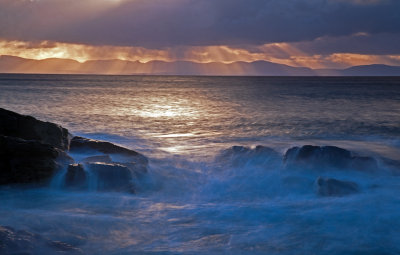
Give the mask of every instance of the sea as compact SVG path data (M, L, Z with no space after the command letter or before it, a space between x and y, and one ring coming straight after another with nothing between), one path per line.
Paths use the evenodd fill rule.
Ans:
M1 74L0 79L0 107L62 125L74 135L108 141L140 152L149 158L148 174L138 186L136 194L119 192L71 191L53 183L40 188L0 187L0 225L37 234L44 238L67 243L81 250L83 254L331 254L400 254L400 77L212 77L190 76L133 76ZM378 163L379 171L371 172L348 169L330 170L289 169L285 168L284 155L289 148L302 145L337 146L346 149L357 155L374 158ZM360 188L359 193L343 196L321 196L315 191L317 177L332 178L356 183ZM280 158L272 161L262 156L253 154L224 157L232 146L254 147L260 145L276 150Z

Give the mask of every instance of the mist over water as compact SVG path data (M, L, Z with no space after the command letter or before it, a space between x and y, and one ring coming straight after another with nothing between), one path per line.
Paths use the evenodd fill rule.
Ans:
M366 78L228 77L119 76L11 75L0 75L0 107L63 125L74 134L114 142L143 153L150 158L149 174L137 185L138 192L134 195L120 192L72 191L63 189L56 177L47 189L0 188L0 225L30 231L50 239L69 243L79 248L86 254L326 254L400 254L400 199L397 195L400 190L400 165L392 162L400 161L400 78ZM307 144L334 145L348 149L359 155L375 157L379 168L378 172L358 171L354 169L303 168L289 169L282 160L287 149ZM316 181L319 176L354 182L360 187L360 193L339 197L323 197L316 194ZM262 145L273 149L276 153L256 154L227 154L225 150L235 145L250 146Z

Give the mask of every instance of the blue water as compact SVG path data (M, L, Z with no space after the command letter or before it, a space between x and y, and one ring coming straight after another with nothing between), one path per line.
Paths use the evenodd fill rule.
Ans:
M50 239L71 243L87 254L400 254L400 178L395 167L384 164L388 160L400 160L400 78L348 77L190 77L166 76L0 75L0 107L63 125L74 134L114 142L141 152L150 158L149 172L136 194L97 192L74 192L51 188L35 189L0 189L0 224L36 233ZM235 158L221 160L220 152L234 145L250 146L263 145L275 149L282 156L288 148L305 144L341 146L363 156L372 156L378 160L380 171L376 173L353 171L287 171L280 159L269 161L246 157L239 166L231 163ZM362 188L359 194L341 197L319 197L315 191L315 179L320 176L356 182Z

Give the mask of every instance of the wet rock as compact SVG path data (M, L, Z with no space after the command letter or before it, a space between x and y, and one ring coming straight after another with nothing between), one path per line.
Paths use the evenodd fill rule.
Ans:
M318 146L307 145L300 147L295 147L288 149L284 157L284 161L287 168L298 167L309 169L332 169L330 168L339 169L350 169L370 171L377 170L378 167L375 159L370 157L362 157L353 155L350 151L334 146Z
M363 170L368 171L377 171L378 169L378 165L377 160L371 157L367 157L353 156L350 164L350 168L363 171Z
M89 189L97 191L115 191L130 192L134 193L134 188L133 177L137 177L134 172L126 166L120 164L110 163L105 163L95 162L97 163L73 164L69 164L65 178L65 185L67 188L80 189Z
M115 162L113 163L118 164L127 167L131 172L133 176L137 178L141 178L145 176L145 175L148 171L146 166L142 164L139 164L135 162Z
M113 161L109 155L96 155L98 156L93 156L85 158L81 161L84 163L103 163L121 165L127 167L135 177L139 178L144 176L148 171L147 169L147 165L143 163L131 162L129 162L130 157L126 158L122 157L123 158L119 158L119 160L123 160L125 159L129 161L127 162Z
M236 166L242 166L246 164L253 164L255 165L272 163L275 162L280 161L281 157L279 153L272 149L268 147L258 145L254 148L252 148L241 146L233 146L228 149L223 151L217 159L219 161L225 162L229 161L231 165Z
M119 191L134 192L134 185L132 181L132 174L129 168L125 166L117 164L95 163L88 163L83 166L87 169L87 173L93 175L92 177L94 181L95 189L101 191Z
M145 156L135 151L119 146L109 142L102 141L96 140L76 136L71 140L70 149L71 152L100 152L106 154L119 154L126 157L129 157L131 161L143 164L147 164L148 160Z
M61 168L61 164L72 160L67 154L51 145L42 143L38 141L26 140L14 137L9 137L0 135L0 184L14 184L41 183L45 182L51 178L55 172Z
M82 164L70 164L67 169L67 172L65 178L65 186L68 188L73 188L82 189L86 187L87 187L87 179L86 174L84 168Z
M343 196L357 193L359 192L359 188L357 184L353 182L345 181L338 180L333 178L325 178L320 177L316 180L317 190L317 194L321 196Z
M95 155L97 156L92 156L84 158L82 161L84 163L93 163L97 162L106 163L111 163L113 162L110 156L108 155Z
M64 150L68 150L70 137L68 130L56 124L48 122L40 121L33 117L29 116L21 115L17 113L0 108L0 135L6 136L17 137L21 138L25 140L36 140L46 144L49 144L57 148Z
M18 231L10 227L6 227L0 226L0 254L4 255L19 254L70 254L74 255L79 254L83 254L81 250L69 244L57 241L49 240L37 234L35 234L25 231Z

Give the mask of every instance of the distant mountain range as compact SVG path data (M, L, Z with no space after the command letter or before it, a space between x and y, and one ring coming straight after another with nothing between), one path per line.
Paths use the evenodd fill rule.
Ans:
M238 75L261 76L400 76L400 66L392 66L375 64L373 65L355 66L345 69L312 69L304 67L296 67L264 61L246 62L236 62L228 64L216 62L206 63L199 63L187 61L163 62L165 61L152 61L144 63L137 61L111 60L92 60L81 63L77 61L69 59L61 59L53 58L41 60L36 60L4 55L0 57L0 73L41 73L64 74L122 74L126 75L133 74L179 75Z

